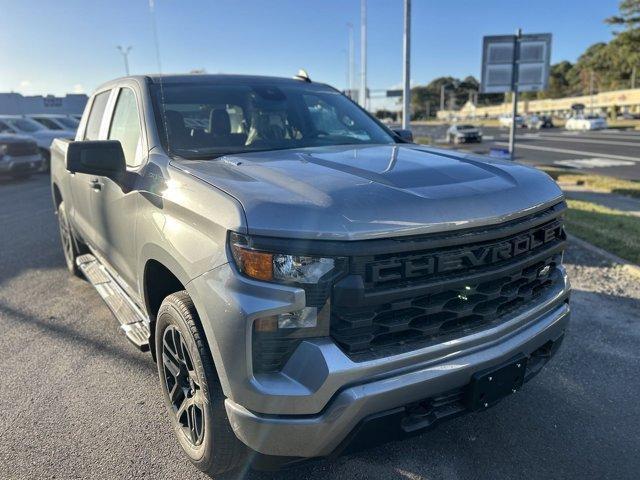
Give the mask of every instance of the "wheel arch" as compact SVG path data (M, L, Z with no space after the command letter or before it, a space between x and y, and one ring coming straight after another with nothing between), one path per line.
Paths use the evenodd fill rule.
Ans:
M60 189L57 184L58 183L52 183L52 195L54 203L55 209L57 211L60 204L62 203L63 199Z

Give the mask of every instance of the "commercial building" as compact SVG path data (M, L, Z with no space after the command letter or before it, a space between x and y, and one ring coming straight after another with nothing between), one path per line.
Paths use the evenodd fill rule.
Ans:
M570 115L574 105L583 105L586 113L591 113L610 116L625 113L640 114L640 89L629 89L625 90L602 92L592 95L588 95L555 99L523 100L518 103L518 112L522 114L532 114L564 117ZM446 110L437 112L437 118L444 120L454 118L495 118L501 115L511 113L511 102L498 105L480 107L468 101L460 110Z
M82 114L82 113L89 97L84 94L67 94L63 97L58 97L51 95L44 96L40 95L32 96L23 96L23 94L11 92L12 93L0 93L0 114L7 114L16 115L45 113L54 114Z

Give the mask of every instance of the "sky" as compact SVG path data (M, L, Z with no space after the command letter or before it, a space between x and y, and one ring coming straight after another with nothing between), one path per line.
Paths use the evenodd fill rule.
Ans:
M238 73L292 76L301 68L306 69L312 79L345 89L347 81L348 22L355 26L356 59L359 60L360 0L154 0L160 59L160 66L157 60L149 0L55 0L0 0L0 92L15 91L27 95L42 94L89 93L104 81L124 75L123 58L115 46L132 46L129 58L131 74L186 72L202 68L208 73ZM552 64L561 60L574 61L591 44L612 39L611 28L602 21L617 11L617 0L413 0L411 84L424 84L439 76L479 77L482 36L514 33L519 26L526 33L553 33ZM368 0L368 84L371 89L398 87L402 80L402 44L403 0Z

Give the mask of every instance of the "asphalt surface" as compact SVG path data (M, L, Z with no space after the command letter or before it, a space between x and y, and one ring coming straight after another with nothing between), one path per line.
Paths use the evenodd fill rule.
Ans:
M516 160L533 165L553 165L579 169L591 172L632 180L640 180L640 131L611 129L598 131L583 132L569 131L559 128L537 130L518 129L516 137ZM508 149L509 133L507 128L482 127L484 138L482 143L455 145L450 147L488 155L492 149ZM412 125L411 129L416 137L423 136L431 137L438 146L446 145L446 126Z
M136 351L118 331L117 323L89 283L70 276L65 269L46 179L42 176L25 181L0 183L0 479L132 478L203 478L182 455L175 440L161 400L155 366L149 355ZM364 478L411 479L529 479L637 478L640 467L640 318L640 280L593 254L572 245L566 257L574 288L572 323L562 349L543 372L526 385L524 389L488 411L456 418L417 438L385 445L332 462L325 461L278 474L241 472L245 478L322 479Z

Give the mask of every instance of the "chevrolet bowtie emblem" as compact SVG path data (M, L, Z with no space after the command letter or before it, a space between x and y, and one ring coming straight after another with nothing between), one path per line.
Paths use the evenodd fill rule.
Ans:
M541 269L540 270L538 273L538 277L542 277L548 275L550 271L550 267L551 266L547 265Z

